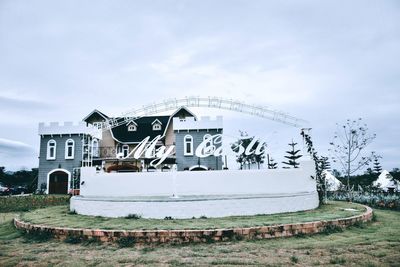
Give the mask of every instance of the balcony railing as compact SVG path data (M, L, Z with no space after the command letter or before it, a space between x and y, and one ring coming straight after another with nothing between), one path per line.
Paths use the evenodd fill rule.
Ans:
M109 158L112 159L116 158L117 152L117 151L116 147L108 146L102 146L104 147L93 148L92 150L93 158L100 158L105 159Z

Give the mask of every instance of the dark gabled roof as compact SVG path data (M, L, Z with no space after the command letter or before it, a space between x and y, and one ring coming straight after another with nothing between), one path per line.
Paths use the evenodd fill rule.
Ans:
M163 124L157 119L156 119L150 124L154 125L156 123Z
M109 119L109 117L103 113L95 109L85 117L82 121L84 121L88 123L95 121L96 122L104 121L108 119Z
M158 135L164 136L169 122L170 116L146 116L148 117L143 117L133 120L137 125L137 131L128 131L129 122L123 124L118 126L111 129L111 133L114 139L119 142L127 144L138 143L148 136L150 136L150 140L154 139ZM152 123L157 119L161 122L161 130L153 131L153 127ZM124 118L116 118L118 122L124 120Z

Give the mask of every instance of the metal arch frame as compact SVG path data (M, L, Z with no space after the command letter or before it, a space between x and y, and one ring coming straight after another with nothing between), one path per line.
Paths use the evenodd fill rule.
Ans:
M132 120L145 116L153 115L162 112L175 110L181 107L193 107L216 108L218 109L234 111L259 117L268 119L292 126L299 128L309 125L307 121L287 114L281 111L274 110L264 106L253 105L245 104L244 102L235 100L216 97L200 97L192 96L179 99L169 99L162 102L145 105L141 108L137 109L133 109L122 114L122 120L118 120L114 118L107 119L103 126L103 130L108 130L126 123Z

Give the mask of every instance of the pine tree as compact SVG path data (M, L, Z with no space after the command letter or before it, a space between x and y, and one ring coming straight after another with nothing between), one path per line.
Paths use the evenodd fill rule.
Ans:
M382 157L378 155L377 156L374 152L373 154L373 172L376 174L380 174L382 172L382 168L380 164L379 159Z
M328 157L321 156L321 167L323 170L327 170L327 171L331 169L330 163L328 159Z
M298 160L303 155L299 155L300 150L294 148L298 144L293 142L295 141L292 140L292 143L288 144L292 149L291 151L286 151L286 153L290 155L286 156L283 156L289 160L286 162L282 162L282 163L293 167L294 168L298 168L299 164L296 160ZM283 167L286 168L291 168L289 167Z
M277 162L275 162L275 160L271 157L269 158L268 169L277 169Z

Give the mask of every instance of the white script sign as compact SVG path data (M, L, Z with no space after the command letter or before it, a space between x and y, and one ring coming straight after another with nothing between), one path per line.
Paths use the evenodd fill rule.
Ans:
M150 137L148 136L139 143L124 159L131 158L138 159L143 157L148 159L155 158L154 160L150 162L150 165L157 166L165 161L166 158L173 155L175 149L175 145L167 146L162 146L156 149L156 144L163 137L160 134L150 141ZM222 156L223 151L222 149L222 134L217 134L205 139L195 150L195 155L200 158L204 158L206 157L213 156L217 157ZM259 156L265 152L265 146L262 142L258 142L258 139L254 138L247 147L244 147L242 142L236 143L232 150L239 154L243 154L243 153L247 156L254 154ZM217 147L219 144L221 145Z

